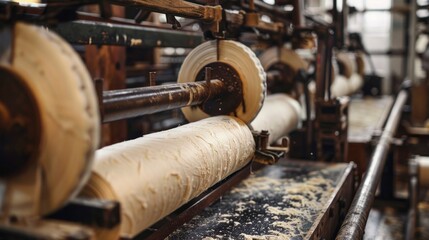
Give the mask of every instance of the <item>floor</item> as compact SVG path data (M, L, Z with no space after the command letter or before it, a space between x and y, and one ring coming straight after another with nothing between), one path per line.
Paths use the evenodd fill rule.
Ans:
M404 211L399 211L392 207L385 207L383 208L374 208L371 210L367 225L365 231L364 240L400 240L404 239L405 228L405 224L407 221L407 213ZM429 201L423 201L419 206L418 225L416 230L415 239L418 240L425 240L429 239Z

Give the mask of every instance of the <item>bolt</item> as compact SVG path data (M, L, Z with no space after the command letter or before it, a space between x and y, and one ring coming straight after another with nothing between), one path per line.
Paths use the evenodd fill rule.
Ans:
M149 72L149 86L156 86L156 81L157 73L155 72Z
M212 77L211 74L212 76L212 68L210 67L205 67L205 80L207 84L210 84L210 81Z

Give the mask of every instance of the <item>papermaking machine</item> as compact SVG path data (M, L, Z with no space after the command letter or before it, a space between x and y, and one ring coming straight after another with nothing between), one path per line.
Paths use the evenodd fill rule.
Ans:
M78 0L62 1L50 0L45 2L5 1L0 3L1 30L0 105L1 140L0 159L0 239L315 239L327 239L362 236L356 228L369 213L391 138L398 124L401 109L407 98L406 90L401 91L394 102L392 98L387 102L378 122L379 126L388 119L375 150L371 162L351 161L349 148L354 128L349 95L360 91L364 84L363 48L344 49L348 38L345 33L346 9L332 13L338 24L331 24L305 13L303 1L276 1L274 6L261 1L214 1ZM107 83L92 77L76 50L87 45L104 46L121 46L133 50L171 47L189 49L177 74L177 83L157 85L159 73L152 70L147 78L147 86L102 91ZM179 109L185 119L180 126L100 148L100 137L108 123ZM134 17L116 17L113 10L119 6L132 11ZM166 23L160 24L149 20L153 13L165 15ZM86 11L88 6L98 6L97 14ZM360 183L357 170L366 172Z

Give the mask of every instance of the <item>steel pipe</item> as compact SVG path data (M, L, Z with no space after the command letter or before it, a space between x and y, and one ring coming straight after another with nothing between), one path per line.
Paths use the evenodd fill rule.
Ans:
M227 91L225 88L225 84L220 80L212 80L209 82L197 82L181 83L166 85L119 90L105 91L103 93L103 122L105 123L159 112L189 106L194 106L199 105Z
M370 164L364 177L358 189L348 212L336 238L338 240L351 240L362 239L370 210L372 206L377 188L380 182L386 159L390 147L390 143L399 123L402 109L407 100L408 94L406 90L401 90L398 95L382 134L374 152L371 158Z

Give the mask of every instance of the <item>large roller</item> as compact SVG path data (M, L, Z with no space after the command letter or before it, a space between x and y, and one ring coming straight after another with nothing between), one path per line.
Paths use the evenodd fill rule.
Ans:
M296 84L295 77L299 70L304 70L308 69L308 63L301 58L294 50L283 47L271 47L263 52L259 57L262 65L266 71L275 71L280 73L280 78L275 80L270 80L267 84L270 92L278 94L269 95L266 99L261 111L251 124L252 128L257 131L268 130L270 134L269 139L269 144L273 143L282 137L287 136L292 130L296 129L300 121L301 107L297 101L291 97L282 93L290 93L295 90Z
M338 52L336 55L338 68L335 68L335 75L334 80L331 86L331 90L332 96L336 97L347 96L357 92L363 85L363 67L364 69L362 58L360 54L349 53L343 52Z
M206 119L166 131L147 135L138 139L124 142L103 148L97 152L92 175L82 194L91 197L117 200L121 203L122 219L119 233L123 237L131 237L137 234L201 193L214 184L246 165L253 156L255 146L252 134L248 127L239 119L227 116L219 116ZM118 232L113 232L108 236L103 236L103 239L118 239Z
M205 71L207 67L211 68L211 78L227 80L233 80L238 79L237 84L241 85L242 97L239 102L239 106L232 108L232 111L227 114L236 116L245 122L250 123L258 113L264 101L266 89L266 74L260 62L251 49L240 43L228 40L215 40L203 43L189 53L182 65L179 73L178 82L181 83L190 82L204 79ZM182 109L186 119L192 122L212 116L211 112L216 112L231 108L230 104L236 102L235 99L228 99L231 94L223 94L216 102L215 107L204 108L204 104L199 107L186 107Z
M2 78L0 82L0 133L0 183L4 184L6 189L0 218L6 216L30 217L48 214L62 206L78 192L89 175L93 154L99 143L99 119L97 102L91 79L79 57L67 43L53 33L45 29L17 22L11 27L6 27L1 30L2 37L0 72Z
M285 94L275 94L267 96L267 97L263 106L260 112L251 124L252 128L257 131L268 130L270 134L269 139L270 144L274 143L282 137L287 136L290 132L298 127L300 120L301 108L300 104L296 100L289 96Z
M308 63L299 56L294 50L283 47L271 47L263 52L259 57L260 60L263 67L267 72L271 71L272 72L274 71L280 73L280 78L273 80L267 82L268 90L273 93L284 93L293 91L295 87L296 82L295 77L297 73L300 69L307 70L308 68Z
M206 42L194 49L186 58L179 73L178 84L169 88L182 92L187 91L184 95L189 102L198 102L182 109L185 116L192 123L168 131L151 134L135 140L125 142L104 148L97 152L92 177L81 195L97 198L118 200L121 204L122 222L119 231L100 232L103 239L109 238L114 239L119 236L133 237L216 183L241 168L249 162L255 151L255 144L250 130L246 124L250 123L259 112L265 97L265 73L260 63L251 50L241 43L225 40ZM120 99L122 94L126 97L135 94L127 90L107 94L105 99ZM143 102L143 92L155 90L174 100L174 96L168 96L168 88L138 90L142 95L137 98ZM221 116L209 118L219 114L236 116ZM205 99L201 101L194 98Z

